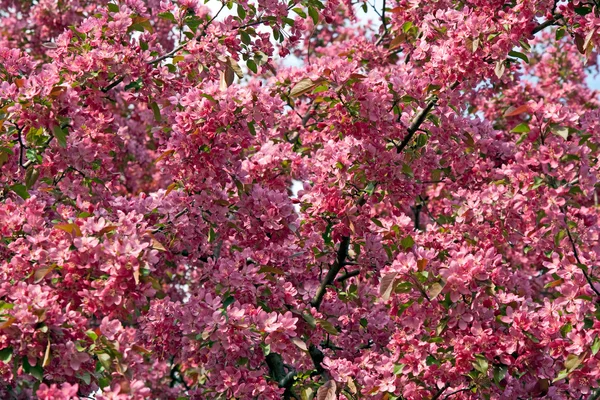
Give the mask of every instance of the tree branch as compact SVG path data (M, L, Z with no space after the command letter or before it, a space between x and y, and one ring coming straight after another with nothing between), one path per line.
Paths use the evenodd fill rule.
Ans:
M436 106L439 99L437 95L434 95L426 104L426 105L420 112L416 114L411 124L407 130L407 134L400 144L396 148L398 154L401 153L411 140L415 133L419 130L421 125L426 119L428 115L432 110ZM460 84L457 80L450 88L451 91L456 88Z
M450 385L447 382L442 388L438 390L435 395L430 399L432 400L437 400Z
M343 282L348 279L352 277L357 276L360 274L360 270L356 270L348 272L338 277L337 277L336 281L339 282Z
M347 257L350 243L350 236L346 236L342 238L339 246L336 260L329 270L325 278L321 283L315 295L311 301L311 305L317 309L319 309L321 303L324 295L326 291L327 286L333 283L339 271L342 267Z
M309 347L309 354L314 365L316 370L319 374L323 374L325 371L321 363L324 359L324 355L322 351L319 349L313 344L312 343Z
M382 12L381 16L382 24L384 31L381 36L377 40L375 45L378 46L384 39L388 34L388 29L387 27L385 14L386 12L386 0L383 0Z
M271 352L266 357L266 362L269 369L270 375L278 384L279 387L286 389L284 396L285 399L289 398L291 394L291 388L294 382L296 374L296 370L291 370L288 372L285 371L285 366L282 358L280 354Z
M446 395L443 400L447 400L448 399L452 396L459 393L471 390L473 388L471 387L467 387L469 388L465 388L451 392Z
M561 14L557 14L552 18L538 25L532 30L532 34L534 35L541 31L550 26L555 25L558 20L562 19L563 16Z
M124 76L122 76L112 82L110 84L100 90L104 93L106 93L119 84L124 80Z

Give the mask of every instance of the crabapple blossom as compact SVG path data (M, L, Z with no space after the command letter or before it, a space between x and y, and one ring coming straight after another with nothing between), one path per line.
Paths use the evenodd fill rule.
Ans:
M408 399L596 399L600 394L600 160L600 101L587 82L597 74L597 50L600 45L600 3L592 0L390 0L379 2L336 0L232 0L210 7L198 0L102 0L26 1L0 0L0 399Z

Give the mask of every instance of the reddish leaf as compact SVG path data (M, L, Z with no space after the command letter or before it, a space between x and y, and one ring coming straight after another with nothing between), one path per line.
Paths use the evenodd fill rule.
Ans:
M381 296L383 300L388 300L390 296L393 289L393 285L397 274L396 272L388 274L381 279L380 288L380 296Z
M335 381L329 380L318 389L315 399L318 400L337 400L336 390L337 388Z
M504 116L507 117L511 117L519 115L523 113L528 112L530 111L528 105L520 105L522 106L515 107L511 107L505 112Z

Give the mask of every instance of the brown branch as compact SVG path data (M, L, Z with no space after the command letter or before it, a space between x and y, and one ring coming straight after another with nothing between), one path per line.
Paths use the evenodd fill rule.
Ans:
M448 399L452 396L459 393L471 390L473 388L471 387L467 387L469 388L464 388L447 394L444 398L443 400L447 400Z
M324 359L324 355L321 350L317 348L313 343L309 347L309 354L313 362L318 373L322 373L324 371L323 367L321 363Z
M563 18L562 14L557 14L552 18L538 25L532 30L532 34L534 35L548 27L556 24L557 21Z
M596 295L600 297L600 293L595 287L587 271L585 265L581 261L572 235L568 225L567 212L566 207L561 207L561 210L564 214L564 220L567 233L572 249L574 256L590 287L596 294Z
M153 65L160 62L165 59L170 57L185 47L190 41L187 41L182 44L170 52L162 56L148 62L149 65ZM201 32L198 36L198 38L205 36L207 29L211 24L218 16L224 8L226 3L223 2L221 7L203 27Z
M339 282L343 282L346 280L359 275L360 274L360 270L355 270L346 273L338 277L337 277L336 281Z
M342 238L339 246L336 260L329 270L325 278L321 283L315 295L311 301L311 305L317 309L320 307L323 297L326 292L326 288L333 283L339 271L342 267L347 257L350 243L350 236L346 236Z
M426 119L429 114L437 104L438 100L438 96L434 95L426 104L426 106L418 113L416 115L407 130L407 134L400 144L396 148L398 154L401 153L411 140L416 132L419 130L421 125ZM457 80L450 88L451 91L456 88L460 84Z
M431 399L432 400L437 400L450 385L447 383L440 389L436 393Z
M325 295L327 286L333 284L341 268L348 264L346 261L348 254L350 242L350 236L346 236L342 238L338 250L336 260L329 270L325 278L321 283L315 295L311 301L311 305L318 310L322 301L324 295ZM359 206L365 205L367 199L364 194L357 200L356 204Z
M280 388L285 388L284 399L288 399L291 394L291 388L294 382L296 374L296 371L292 369L288 372L286 372L282 357L280 354L271 352L266 357L266 362L269 369L270 376L275 380Z
M104 93L106 93L119 84L124 80L124 76L122 76L112 82L110 84L100 90Z
M22 132L23 128L19 128L15 123L15 127L16 129L18 134L19 150L19 161L20 165L24 170L26 167L23 163L23 154L24 150L28 147L24 144L22 137Z
M407 134L400 144L396 148L398 154L401 153L411 140L414 135L417 131L422 123L424 122L428 115L431 111L436 105L438 100L438 96L433 96L427 103L425 107L417 114L410 125L407 130Z

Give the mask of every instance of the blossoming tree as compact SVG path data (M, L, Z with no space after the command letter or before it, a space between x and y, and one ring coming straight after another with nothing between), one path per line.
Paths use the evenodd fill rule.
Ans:
M440 399L597 398L600 375L600 225L598 220L600 103L585 81L594 70L600 29L600 10L596 0L388 0L374 4L344 0L229 0L215 13L197 0L37 1L0 0L0 398L66 399L84 397L100 399ZM356 18L370 6L379 17L367 26ZM297 197L290 192L293 182L304 183Z

